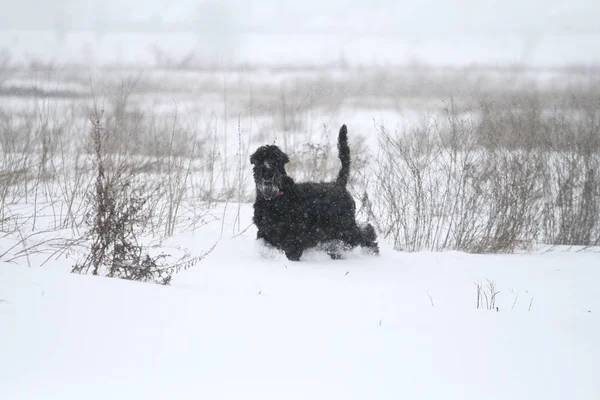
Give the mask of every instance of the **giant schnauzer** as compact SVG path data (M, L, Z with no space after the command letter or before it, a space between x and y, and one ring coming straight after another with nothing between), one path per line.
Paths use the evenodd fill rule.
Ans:
M256 189L253 220L258 229L257 239L263 239L266 243L284 251L289 260L298 261L304 250L311 248L323 249L334 259L341 259L341 252L360 246L375 254L379 252L374 228L369 224L360 227L355 220L355 202L346 188L350 171L350 152L347 136L347 129L344 124L339 131L338 142L338 156L341 162L341 167L336 181L316 183L312 182L296 183L287 174L284 166L289 160L288 156L275 145L267 145L258 148L251 158Z

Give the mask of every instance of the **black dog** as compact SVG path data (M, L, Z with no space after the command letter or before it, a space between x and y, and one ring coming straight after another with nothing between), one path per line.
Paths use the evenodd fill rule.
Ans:
M253 170L256 187L256 197L253 220L258 229L257 239L263 239L269 244L284 251L289 260L298 261L305 249L317 247L325 249L333 259L340 259L341 251L360 246L366 248L372 253L378 254L375 229L369 224L359 228L355 219L355 202L346 187L350 171L350 152L347 136L347 129L344 124L339 131L338 144L339 158L342 165L336 180L332 182L320 183L305 182L296 184L286 173L284 165L290 160L276 145L261 146L251 157L250 161L254 166Z

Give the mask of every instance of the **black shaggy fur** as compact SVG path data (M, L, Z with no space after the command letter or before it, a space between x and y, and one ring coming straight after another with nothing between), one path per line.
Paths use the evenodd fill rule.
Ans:
M333 259L341 258L341 251L360 246L365 248L374 254L378 253L375 229L369 224L359 227L355 219L355 202L346 188L350 171L350 152L347 136L347 129L344 124L339 131L338 144L339 158L342 165L336 181L318 183L310 182L296 183L287 174L284 166L290 159L277 146L271 145L259 147L250 159L254 167L253 171L256 188L256 200L254 204L254 222L258 229L257 239L263 239L267 243L284 251L288 259L294 261L299 260L304 250L317 247L326 250Z

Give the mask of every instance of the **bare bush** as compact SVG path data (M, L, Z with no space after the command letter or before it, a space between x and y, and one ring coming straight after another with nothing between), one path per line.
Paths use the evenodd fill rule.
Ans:
M166 236L172 236L185 222L185 228L202 226L211 201L227 192L231 187L218 187L217 180L229 172L223 170L223 161L217 136L212 137L208 127L203 131L199 131L197 123L182 121L179 117L176 103L173 114L165 115L150 112L135 100L140 82L140 77L126 80L120 85L117 95L109 97L109 106L104 118L107 134L106 152L126 163L138 174L156 183L156 191L149 206L153 211L152 228L156 231L160 231ZM181 211L191 211L193 216L182 221Z
M161 172L165 179L160 183L165 195L164 210L159 214L167 219L164 222L165 229L164 232L166 236L172 236L175 232L178 222L178 218L191 182L191 177L198 152L197 143L195 132L189 137L182 132L177 131L177 115L174 116L169 143L166 147L167 151L167 155L161 159L165 165Z
M35 157L33 152L34 142L30 130L23 121L19 119L13 114L0 109L0 202L4 211L6 203L13 203L24 197L28 194L27 182L31 179L31 171L35 170Z
M452 114L445 129L434 119L428 119L422 127L390 135L384 127L380 127L380 146L382 151L377 163L380 173L376 175L376 190L379 196L372 196L377 214L384 214L382 229L385 236L392 237L395 249L413 251L424 249L455 249L473 252L493 252L514 250L536 234L529 223L532 218L530 205L537 189L527 178L521 175L524 170L536 171L536 164L525 154L516 154L505 149L486 151L477 148L474 138L475 124L469 117L460 118Z
M552 153L549 163L548 173L550 182L547 189L549 201L546 202L545 227L545 238L547 242L560 245L580 245L591 246L600 244L600 101L598 96L590 101L575 96L570 108L577 110L573 113L554 113L560 117L562 130L552 132Z
M597 244L600 237L599 208L600 179L597 173L600 159L598 107L592 103L575 100L568 103L570 110L554 108L559 101L544 102L545 98L528 94L519 108L500 106L496 114L493 108L484 106L479 111L461 115L451 103L445 120L434 117L426 119L421 126L409 128L392 134L380 126L380 155L377 164L375 189L379 196L374 198L375 212L384 215L379 227L385 236L391 238L396 249L414 251L422 249L454 249L472 252L509 252L538 243L592 245Z
M84 260L73 267L73 272L86 273L133 280L154 282L166 285L170 282L172 271L160 262L166 255L150 256L138 240L150 218L147 204L154 191L138 183L127 164L113 157L107 150L109 135L102 123L102 111L96 109L91 116L90 146L96 175L94 192L89 195L90 206L86 220L89 231L87 235L91 241L90 250Z

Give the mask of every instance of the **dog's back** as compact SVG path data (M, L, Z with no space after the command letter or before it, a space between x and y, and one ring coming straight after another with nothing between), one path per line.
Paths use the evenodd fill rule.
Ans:
M301 210L308 220L322 225L340 226L344 226L354 221L355 207L355 201L345 187L343 187L336 182L319 183L305 182L297 184L293 195L296 197L294 203L301 205Z

